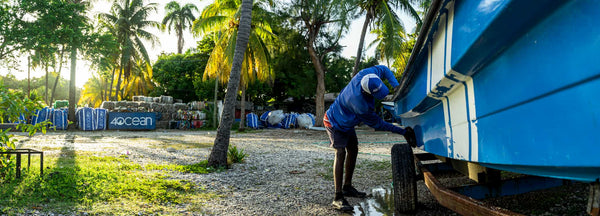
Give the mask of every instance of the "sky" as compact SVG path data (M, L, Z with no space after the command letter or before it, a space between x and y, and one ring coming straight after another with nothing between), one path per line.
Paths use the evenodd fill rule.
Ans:
M154 62L161 53L177 53L177 39L173 30L170 35L168 31L162 32L156 29L146 29L159 38L159 43L152 47L150 43L144 42L148 50L151 61ZM355 56L358 48L358 44L364 20L364 15L353 21L349 31L339 43L345 48L342 51L342 56L348 58ZM90 63L79 57L77 63L76 86L81 88L92 75L94 69L90 69ZM109 13L112 4L112 0L97 0L92 2L91 14L105 13ZM20 61L19 71L9 71L5 68L0 68L0 74L5 75L10 72L19 79L27 79L27 59L25 55ZM157 12L150 15L149 20L161 22L165 14L164 7L170 0L150 0L145 3L152 2L157 3ZM184 51L192 47L196 47L196 42L201 38L196 38L187 30L184 36ZM188 3L195 4L200 11L213 1L208 0L177 0L182 6ZM408 31L413 31L415 25L413 20L402 13L398 12L405 26ZM41 77L46 73L41 69L34 69L31 73L31 77ZM68 62L61 75L63 77L68 80L69 79L69 67L70 61L66 61ZM371 34L367 34L365 38L365 49L368 44L376 38ZM374 56L374 50L370 49L365 52L366 56Z

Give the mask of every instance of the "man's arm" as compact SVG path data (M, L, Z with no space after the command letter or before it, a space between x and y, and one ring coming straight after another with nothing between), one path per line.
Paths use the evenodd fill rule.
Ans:
M391 124L384 121L374 112L369 112L369 113L358 115L358 118L363 122L369 126L377 130L388 131L399 134L404 135L405 131L404 129Z
M399 83L395 77L392 71L387 67L383 65L379 65L375 67L377 67L381 70L382 74L381 72L382 77L380 78L384 78L388 80L388 81L392 86L392 88L397 88L395 87L399 86Z

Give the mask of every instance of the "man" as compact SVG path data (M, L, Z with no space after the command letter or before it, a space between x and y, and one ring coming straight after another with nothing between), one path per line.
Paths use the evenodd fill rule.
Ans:
M355 197L364 198L367 194L359 191L352 186L352 178L356 163L358 151L358 142L356 133L354 127L362 122L371 127L377 130L391 131L391 132L403 135L408 134L415 134L411 131L407 134L405 129L393 125L382 120L375 112L374 102L376 98L380 100L387 96L389 92L389 90L380 78L385 78L395 89L399 84L390 69L382 65L379 65L361 70L342 91L326 112L324 119L324 123L331 142L331 147L335 148L336 153L333 168L335 195L332 205L336 209L344 211L349 211L353 209L344 197ZM344 161L346 174L343 180L344 166ZM409 140L411 137L404 136Z

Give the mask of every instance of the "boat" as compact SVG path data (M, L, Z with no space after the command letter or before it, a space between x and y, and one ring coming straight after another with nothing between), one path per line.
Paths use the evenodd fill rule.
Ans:
M442 158L476 164L486 168L537 176L596 183L600 180L600 109L600 63L596 60L600 59L600 8L597 1L570 1L558 0L536 1L510 0L446 0L433 2L400 82L400 88L394 95L394 115L404 126L411 127L415 132L418 148Z

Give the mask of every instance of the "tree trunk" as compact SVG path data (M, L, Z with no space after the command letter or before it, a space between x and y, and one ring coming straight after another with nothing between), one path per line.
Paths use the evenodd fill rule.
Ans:
M107 96L107 100L111 100L112 93L114 81L114 79L116 68L114 68L112 69L112 73L109 89L109 94Z
M74 122L75 122L76 118L75 114L76 96L76 88L75 86L76 82L75 83L76 77L76 62L77 50L76 48L72 48L70 56L71 62L70 74L69 93L68 117L69 121Z
M317 80L317 84L315 100L316 113L315 114L315 126L319 127L323 126L323 119L325 111L324 108L324 97L325 91L324 70L320 60L313 46L314 37L313 39L309 39L308 51L314 66Z
M30 98L30 88L31 90L30 84L31 80L30 82L30 73L31 63L30 56L28 56L28 72L27 70L28 76L28 85L27 94L27 98Z
M114 96L113 101L117 101L119 100L118 96L120 88L121 82L121 77L123 73L124 68L122 65L120 68L119 74L118 72L117 85L115 91L115 92Z
M227 153L229 145L230 131L234 119L234 111L238 88L240 80L241 69L245 51L247 48L251 27L251 17L253 0L242 0L241 11L241 15L233 61L225 98L224 111L223 109L222 119L217 130L217 134L214 143L214 145L208 160L208 165L214 167L216 166L227 166Z
M218 114L217 103L218 89L219 73L217 73L217 76L215 81L214 98L214 109L213 116L214 118L213 123L213 127L217 127L218 119L217 112Z
M240 106L241 104L240 121L239 130L243 130L245 126L244 121L245 123L245 92L246 88L242 81L241 83L240 81L241 95L241 101Z
M51 100L50 100L51 102L54 101L55 92L56 92L57 83L59 82L59 78L62 70L63 57L64 53L64 46L63 49L61 51L59 61L59 67L57 75L52 89Z
M47 62L43 65L45 65L45 99L44 99L46 103L46 105L49 105L50 103L48 100L48 86L49 72L49 68L48 70L49 66Z
M182 54L183 44L183 29L181 25L179 25L177 26L178 30L177 28L178 40L178 54Z
M372 13L371 15L371 10L368 10L367 14L366 15L361 34L359 42L358 49L355 61L355 64L353 69L352 76L353 78L358 72L359 66L361 61L365 37L368 26L369 22L370 24Z

